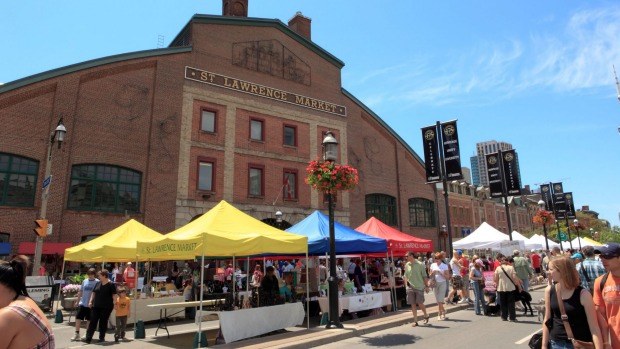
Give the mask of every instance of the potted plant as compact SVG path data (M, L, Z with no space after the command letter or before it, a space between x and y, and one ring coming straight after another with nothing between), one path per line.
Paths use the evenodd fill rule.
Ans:
M82 284L68 284L62 288L61 295L61 305L64 309L68 310L72 310L76 308L80 300L71 300L70 298L75 298L80 290ZM69 298L70 300L66 300Z

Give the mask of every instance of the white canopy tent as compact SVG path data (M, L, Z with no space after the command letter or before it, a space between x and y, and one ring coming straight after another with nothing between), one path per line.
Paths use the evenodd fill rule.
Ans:
M538 242L534 242L529 239L518 232L513 230L512 235L513 240L525 241L524 242L525 246L525 249L529 250L534 249L541 249L543 248L543 244Z
M509 236L501 232L484 221L476 230L466 237L453 243L454 249L472 249L476 248L483 249L488 248L492 249L500 247L503 241L509 241Z
M536 243L540 243L542 245L541 249L546 249L545 239L543 235L534 234L529 240L532 242ZM548 239L549 249L551 249L554 247L560 247L560 244Z

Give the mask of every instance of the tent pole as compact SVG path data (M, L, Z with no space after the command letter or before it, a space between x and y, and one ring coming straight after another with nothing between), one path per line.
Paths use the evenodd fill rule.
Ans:
M310 312L309 304L309 300L310 296L309 291L309 280L308 267L309 261L308 256L308 252L306 251L306 299L306 303L307 323L307 329L309 329L309 310Z
M393 250L389 252L391 252L391 260L392 265L389 269L390 275L391 292L393 293L394 301L394 311L397 311L398 309L397 293L396 290L395 279L394 270L396 266L393 255Z
M233 311L234 309L234 303L235 299L236 279L235 270L236 266L235 261L235 257L233 254L232 259L232 266L233 271L231 275L230 274L231 280L232 293L233 305Z
M203 301L204 291L203 287L204 283L204 271L205 255L204 251L205 247L204 242L204 234L202 234L202 247L201 270L201 274L200 272L201 277L200 286L199 288L200 292L199 321L198 334L198 338L201 338L198 342L198 347L200 348L204 347L201 345L203 344L201 340L202 338L201 333L202 335L202 323L203 313L202 315L203 307Z
M138 301L137 294L137 287L138 283L137 282L138 278L138 274L134 269L134 282L135 290L134 295L135 293L136 299L134 300ZM133 307L134 315L134 319L133 326L134 324L134 329L136 328L137 320L137 306L135 306ZM136 256L136 268L138 268L139 258L140 257ZM127 268L127 264L125 264L125 268Z
M249 292L249 288L250 274L250 259L248 254L247 258L246 283L246 291Z
M60 300L60 295L62 291L62 282L64 279L65 264L64 257L63 258L63 263L61 271L61 282L59 286L59 291L57 297L57 302L56 309L58 309Z

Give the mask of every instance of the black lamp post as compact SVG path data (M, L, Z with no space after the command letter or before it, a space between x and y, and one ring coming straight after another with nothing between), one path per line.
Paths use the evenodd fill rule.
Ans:
M546 249L548 251L550 251L548 241L547 231L546 226L546 222L543 221L543 231L545 239ZM539 208L540 210L544 210L545 208L545 203L543 200L539 200L538 203Z
M276 221L276 227L279 229L281 229L282 223L282 219L283 213L279 210L278 209L275 213Z
M579 251L583 250L582 249L580 235L579 229L580 231L580 229L578 225L579 223L578 219L574 219L573 224L574 222L575 231L576 229L579 245Z
M329 294L329 319L326 328L336 327L343 328L343 325L339 322L338 289L338 284L336 258L336 250L335 235L334 218L333 195L331 190L327 193L328 199L329 221L329 232L330 242L329 246L330 258L330 275L328 280ZM329 162L334 162L337 160L338 142L331 131L327 131L322 143L324 155L324 161Z
M447 250L447 245L445 239L446 241L447 235L447 228L445 224L441 226L440 233L439 246L440 244L440 250L444 250L445 247Z

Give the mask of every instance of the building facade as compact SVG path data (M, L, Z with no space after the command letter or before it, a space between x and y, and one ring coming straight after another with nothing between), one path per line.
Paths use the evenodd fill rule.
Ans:
M63 252L66 245L74 245L110 230L133 218L161 233L170 232L225 200L257 219L273 223L275 211L280 210L287 225L295 224L316 210L328 210L324 198L304 183L308 160L321 158L324 133L331 130L339 141L339 162L359 169L360 184L353 191L337 193L335 217L341 223L356 228L372 215L408 234L436 241L439 221L446 219L434 186L426 184L422 159L381 118L341 86L341 69L345 64L311 41L311 20L298 12L286 25L278 20L247 18L247 1L223 1L223 15L195 15L167 48L116 55L48 71L0 86L0 118L6 126L0 144L0 236L11 244L11 253L32 254L28 247L35 240L33 221L41 216L43 178L48 160L49 135L61 119L68 132L61 148L52 147L51 180L46 217L53 226L53 234L45 238L44 254Z

